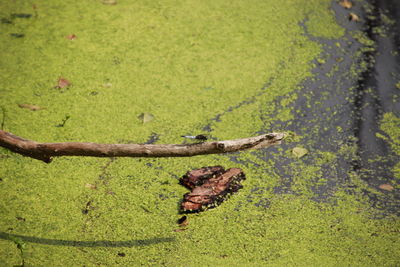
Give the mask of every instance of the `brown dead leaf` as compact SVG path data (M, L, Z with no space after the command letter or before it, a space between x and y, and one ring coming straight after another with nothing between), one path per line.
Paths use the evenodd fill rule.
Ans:
M60 89L67 87L71 85L71 82L64 78L60 77L56 86L54 87Z
M350 9L353 5L351 1L347 0L340 0L339 2L339 6L340 5L345 8L348 9Z
M390 191L394 190L394 187L392 185L388 184L382 184L378 186L380 187L379 188L383 190Z
M224 172L218 175L218 174L213 175L210 177L200 185L193 188L190 192L185 194L181 203L181 212L199 212L214 208L221 204L230 195L244 187L239 183L243 180L246 179L243 171L239 168L230 168ZM207 171L208 167L202 168L202 169ZM182 224L185 219L186 218L182 217Z
M78 37L74 34L69 34L71 35L67 35L66 38L70 40L74 40Z
M37 111L43 109L42 107L36 105L28 104L18 104L19 107L22 108L28 109L33 111Z
M351 12L349 15L349 20L351 21L355 21L356 22L360 21L360 19L358 15L354 13Z

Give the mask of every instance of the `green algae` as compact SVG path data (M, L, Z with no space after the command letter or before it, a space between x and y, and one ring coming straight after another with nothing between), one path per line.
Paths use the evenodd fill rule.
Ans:
M386 139L390 144L393 151L398 155L400 155L400 118L399 118L393 113L389 112L384 114L382 119L381 122L381 128L383 132L388 136L386 137L381 134L379 137Z
M337 39L343 36L345 31L335 22L334 13L327 4L323 1L310 1L307 3L309 6L309 11L305 25L306 25L308 34L310 34L315 37L319 37L327 39ZM321 21L325 21L325 23L320 23Z
M398 156L400 156L400 118L393 113L389 112L384 114L382 119L380 127L384 134L378 133L377 134L378 137L381 138L390 144L391 150ZM393 174L396 179L399 183L400 179L400 163L398 159L393 169Z
M119 2L113 6L102 5L100 0L77 4L73 1L35 2L36 9L32 10L31 3L21 1L2 3L0 13L3 18L17 12L37 14L29 19L15 19L12 25L2 25L0 88L0 106L6 110L4 129L24 137L40 141L63 141L128 142L135 143L146 142L154 132L158 137L158 143L181 143L181 134L202 132L204 126L209 124L212 136L218 139L229 139L255 135L261 128L271 132L285 129L271 129L272 121L291 121L294 117L289 107L297 98L298 85L311 75L311 61L320 56L321 46L305 37L301 23L305 21L310 35L327 38L340 38L344 32L334 21L329 1L309 1L209 1L163 1ZM275 194L274 189L284 182L275 169L272 158L280 153L289 158L291 149L296 146L313 147L296 135L287 149L277 148L278 152L265 155L270 150L242 152L231 155L214 155L191 158L145 159L125 159L61 158L48 165L1 150L0 191L3 199L0 205L0 232L11 234L25 242L24 260L27 265L75 266L146 265L187 266L206 265L237 266L260 265L316 265L333 266L342 261L348 265L398 265L398 222L394 217L378 221L369 219L375 214L360 194L349 194L348 190L355 184L362 190L369 187L353 174L347 185L335 192L335 202L320 203L313 201L313 185L325 186L324 166L336 164L342 157L354 158L355 148L344 145L338 155L329 152L310 150L310 155L292 162L287 167L292 174L292 189L296 194ZM177 178L190 169L209 165L238 166L231 158L238 160L247 176L243 189L217 208L200 214L189 215L188 229L177 233L178 204L187 190L178 184ZM0 243L2 265L21 264L20 254L11 238L1 238ZM62 92L54 88L60 76L72 81L72 86ZM46 108L35 112L17 107L17 103L32 103ZM143 113L150 113L154 116L151 122L144 124L136 117ZM11 32L23 32L26 37L17 39L8 37ZM56 127L67 116L71 117L63 127ZM64 37L73 33L78 39L71 41ZM307 160L309 156L316 160L311 163ZM209 120L219 114L219 120Z

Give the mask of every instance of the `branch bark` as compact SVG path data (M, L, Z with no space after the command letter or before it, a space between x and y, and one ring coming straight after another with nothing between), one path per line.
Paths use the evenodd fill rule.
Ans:
M24 139L6 131L0 130L0 146L19 154L49 163L52 161L52 157L63 156L81 156L104 157L187 157L200 155L226 153L249 149L257 149L267 147L281 143L281 140L285 137L285 133L271 133L258 136L240 139L222 141L204 142L192 144L104 144L84 142L45 143L41 143Z

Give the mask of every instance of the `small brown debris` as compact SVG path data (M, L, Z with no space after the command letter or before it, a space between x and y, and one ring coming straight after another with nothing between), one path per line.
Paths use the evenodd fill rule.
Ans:
M177 221L179 225L179 226L184 227L188 225L188 221L187 216L183 216Z
M71 82L66 79L62 77L60 77L55 88L60 89L67 87L71 85Z
M225 172L225 169L221 166L212 166L208 167L204 167L197 169L192 170L187 172L180 180L179 182L183 185L189 189L192 189L197 186L201 185L207 180L211 178L224 172Z
M70 40L74 40L78 37L74 34L69 34L71 35L67 35L66 38Z
M360 19L358 15L354 13L351 12L349 15L349 20L352 21L356 22L360 21Z
M339 6L340 5L345 8L348 9L350 9L353 5L351 1L347 0L340 0L339 2Z
M380 187L379 188L383 190L389 191L393 191L394 189L395 188L391 185L389 184L382 184L378 186Z
M231 168L221 174L211 178L203 183L202 185L196 187L190 192L184 195L184 199L181 205L182 211L187 212L196 212L203 211L210 208L214 208L218 205L224 201L228 194L236 192L243 187L240 183L241 180L245 179L245 176L242 170L238 168Z
M30 104L18 104L19 107L22 108L28 109L32 111L37 111L42 109L44 109L39 106Z
M18 216L15 218L20 221L24 221L25 223L26 219L25 218Z

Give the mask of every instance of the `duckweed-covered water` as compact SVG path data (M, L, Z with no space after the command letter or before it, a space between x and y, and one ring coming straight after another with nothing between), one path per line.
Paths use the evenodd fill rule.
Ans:
M283 131L294 133L279 147L222 155L199 156L190 158L134 159L125 158L107 159L80 157L56 158L50 165L0 149L0 266L51 266L315 266L399 266L399 222L398 217L399 163L399 115L396 105L378 116L374 135L388 147L386 155L370 156L371 168L360 153L360 137L354 123L360 116L360 108L354 108L363 77L372 67L373 62L366 55L375 51L375 40L365 32L362 25L347 21L347 12L334 1L320 0L270 1L80 1L0 1L0 108L1 129L28 139L45 142L87 141L105 143L184 143L180 135L207 133L214 141L253 136L262 133ZM202 213L188 215L188 225L183 229L177 224L179 203L187 189L179 185L177 179L190 169L212 165L242 168L247 175L242 189L216 208ZM363 18L373 13L365 2L357 1L353 9ZM309 153L299 159L291 151L296 147L306 148ZM384 177L377 177L375 166L385 163ZM72 85L57 89L59 78L67 79ZM144 113L152 114L152 119L144 124L139 116ZM41 107L37 112L17 105L29 104ZM388 95L393 103L399 100L394 92ZM399 82L400 78L394 74L394 81Z

